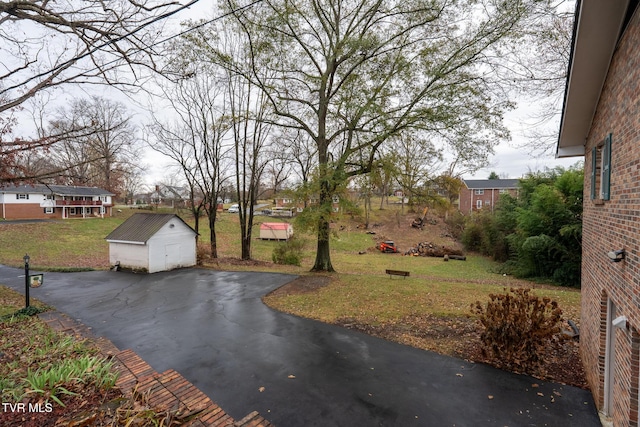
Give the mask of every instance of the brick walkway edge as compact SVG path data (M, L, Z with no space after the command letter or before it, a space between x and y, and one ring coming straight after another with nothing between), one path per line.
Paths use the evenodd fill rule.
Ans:
M121 351L107 339L100 337L95 337L89 328L66 315L56 311L40 313L39 317L53 329L81 338L85 338L94 342L99 349L101 354L112 361L119 376L116 385L123 393L128 394L136 393L145 396L146 401L154 410L163 411L169 411L182 422L182 426L199 427L275 427L271 423L256 412L252 412L242 419L236 421L201 391L174 370L169 370L159 374L132 350L128 349Z

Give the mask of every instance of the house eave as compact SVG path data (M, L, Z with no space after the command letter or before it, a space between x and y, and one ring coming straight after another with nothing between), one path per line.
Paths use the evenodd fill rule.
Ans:
M569 65L556 157L584 156L584 148L613 55L624 27L630 1L626 0L608 1L600 0L582 1L577 2L571 54Z
M144 245L147 243L145 242L136 241L118 240L106 239L107 242L112 243L119 243L137 245Z
M556 154L557 158L580 157L585 155L585 145L575 145L573 146L568 146L562 147L558 146Z

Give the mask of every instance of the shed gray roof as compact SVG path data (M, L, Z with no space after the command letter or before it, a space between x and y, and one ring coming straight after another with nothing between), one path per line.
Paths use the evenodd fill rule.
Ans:
M519 179L487 179L485 180L463 180L468 189L515 189L519 187Z
M54 185L36 184L27 184L23 185L11 185L0 187L0 192L11 193L20 193L18 194L29 193L31 194L36 193L48 194L52 192L57 195L66 196L97 196L114 195L114 194L106 190L97 187L75 186Z
M176 218L195 234L198 234L177 215L173 214L137 213L126 220L109 234L105 239L108 241L117 241L137 243L145 243L166 224L171 220Z

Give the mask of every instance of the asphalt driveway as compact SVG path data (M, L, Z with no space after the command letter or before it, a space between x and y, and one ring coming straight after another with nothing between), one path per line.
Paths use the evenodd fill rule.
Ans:
M295 278L289 275L262 273L223 272L194 269L146 275L117 272L45 273L44 285L30 294L90 326L97 335L106 337L121 349L131 348L159 372L173 368L197 386L234 418L240 418L255 409L278 427L318 426L563 426L601 426L590 392L573 387L550 383L385 341L353 331L273 311L260 302L261 296ZM24 276L22 270L0 266L0 282L24 293Z

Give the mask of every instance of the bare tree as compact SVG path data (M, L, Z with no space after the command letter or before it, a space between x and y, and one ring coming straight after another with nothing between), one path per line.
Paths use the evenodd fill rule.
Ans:
M291 153L287 151L284 147L272 138L271 143L265 151L266 163L264 171L264 178L265 182L268 182L267 189L272 194L276 194L284 189L289 178L292 173L292 164Z
M99 97L93 97L89 99L75 99L70 103L70 107L61 109L56 118L50 124L47 130L40 130L40 134L67 134L56 146L51 146L45 153L54 165L51 174L58 174L64 176L68 184L96 186L118 194L124 191L124 180L126 175L136 168L139 161L140 144L136 134L136 129L131 120L131 114L122 103Z
M552 0L539 2L527 20L519 24L517 30L517 43L512 44L503 55L505 59L500 66L505 68L508 77L505 81L520 97L519 103L526 112L520 123L525 141L519 145L529 151L532 156L548 155L554 151L558 137L559 123L569 61L576 3L581 4L572 0Z
M416 203L416 199L421 197L424 193L425 184L434 176L439 167L438 163L441 159L441 155L433 143L417 136L409 134L405 134L392 143L396 157L397 174L395 176L396 181L403 191L403 196L402 207L404 210L404 199L406 196L409 209L412 210Z
M184 54L191 50L191 42L187 39L180 39L173 45L172 54L169 60L169 66L175 76L184 76L173 82L165 82L162 86L164 97L170 104L172 113L176 119L174 123L163 121L156 115L153 123L148 129L148 144L155 150L169 157L180 167L190 192L190 204L196 223L196 231L199 232L199 216L203 209L207 215L210 231L210 245L212 257L218 258L216 232L217 202L228 178L226 159L229 148L225 146L224 139L232 126L224 110L225 87L221 85L214 70L206 64Z
M228 105L232 119L232 126L234 143L236 186L240 207L239 213L241 237L241 259L246 260L251 259L251 241L255 206L260 192L260 184L269 158L265 153L268 144L270 127L267 118L269 108L264 93L260 91L249 81L234 73L229 73L227 77Z
M136 204L136 195L141 191L142 187L142 178L141 173L143 169L136 167L124 173L123 180L123 195L124 203L127 205L131 204L134 205Z
M193 0L184 5L172 0L80 0L58 1L39 0L11 1L0 0L0 124L15 124L14 116L24 103L40 94L50 94L53 89L66 85L85 85L106 84L131 91L139 91L150 74L156 70L157 45L162 42L161 24L163 20L199 1ZM22 135L17 137L5 132L0 135L0 181L35 181L54 178L66 170L46 169L25 169L25 163L34 163L32 156L40 150L46 149L71 136L65 133L42 134L35 138ZM73 132L75 136L82 132L76 128Z
M142 76L141 69L155 69L155 63L153 46L161 33L151 25L185 8L175 1L151 0L86 0L54 1L42 0L20 1L1 1L0 8L0 113L20 105L39 92L64 84L73 83L89 84L106 83L134 88L134 83Z
M303 132L298 129L293 129L283 128L280 133L279 144L283 150L287 152L291 158L293 171L298 177L303 186L310 181L312 172L317 166L317 148L307 133Z

